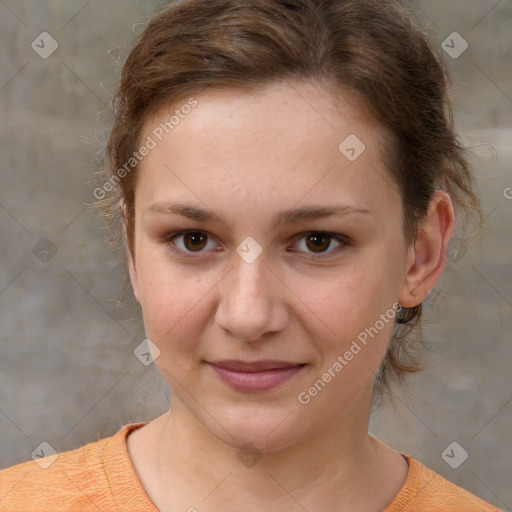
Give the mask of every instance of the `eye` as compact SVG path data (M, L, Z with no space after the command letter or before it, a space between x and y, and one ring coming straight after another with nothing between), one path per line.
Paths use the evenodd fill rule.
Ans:
M209 235L207 233L200 231L187 231L185 232L178 233L167 236L162 241L174 251L180 253L185 253L185 255L204 252L203 249L208 246L208 239ZM210 241L214 245L209 249L218 247Z
M291 252L305 252L311 256L311 259L319 259L328 257L342 249L349 244L348 238L342 235L323 232L306 232L301 234L297 237L299 249L291 249ZM202 231L185 231L168 235L160 241L168 246L172 251L187 257L197 254L203 253L219 247L213 241L209 240L210 235ZM332 250L326 251L333 245L333 241L337 244ZM212 245L208 248L209 242Z
M310 232L306 233L302 233L298 243L299 247L306 248L305 252L313 256L313 258L319 258L330 257L332 253L336 253L344 247L348 245L348 239L342 235L326 233L327 232ZM328 251L327 250L332 244L333 240L337 244L332 250Z

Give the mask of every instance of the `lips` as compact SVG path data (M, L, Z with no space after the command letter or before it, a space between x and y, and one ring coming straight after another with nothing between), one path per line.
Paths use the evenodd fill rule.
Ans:
M303 365L300 363L286 362L284 361L268 360L252 362L247 362L235 360L224 360L209 363L218 367L233 371L248 373L265 371L270 370L294 367Z
M239 392L251 393L267 391L271 389L276 388L300 373L306 365L282 361L259 361L251 362L228 360L212 362L208 363L213 372L226 384L233 389Z

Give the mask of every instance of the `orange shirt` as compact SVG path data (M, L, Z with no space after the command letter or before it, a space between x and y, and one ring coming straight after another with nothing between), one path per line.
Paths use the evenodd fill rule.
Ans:
M145 422L125 425L114 435L69 451L60 453L51 465L45 469L39 465L46 460L25 462L0 471L0 512L6 512L93 512L159 512L146 493L138 478L128 453L126 438L130 432L143 426ZM501 512L497 508L448 481L409 456L405 456L409 465L409 470L404 485L393 501L383 512Z

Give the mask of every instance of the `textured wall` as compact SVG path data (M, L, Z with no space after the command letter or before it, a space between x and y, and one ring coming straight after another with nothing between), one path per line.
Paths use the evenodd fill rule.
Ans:
M169 390L152 366L144 367L132 352L144 337L139 328L140 316L125 282L123 269L108 250L97 214L83 204L91 201L93 163L109 122L108 103L116 71L115 61L126 43L148 21L154 3L149 0L40 0L5 0L0 3L0 106L1 110L0 143L0 468L30 459L32 451L44 440L61 452L114 433L122 424L153 418L167 409ZM439 46L444 44L446 60L454 75L453 101L457 124L469 144L475 144L475 170L485 212L480 238L472 247L453 247L450 265L438 289L442 292L432 310L425 335L431 353L429 370L410 379L407 390L394 392L395 404L386 403L373 417L371 430L397 449L411 453L438 472L505 509L512 510L510 430L512 426L512 378L509 368L512 357L512 227L512 49L510 35L512 4L506 0L432 0L407 4L417 15ZM456 441L450 462L454 465L466 450L469 458L454 470L447 463L445 448ZM463 42L455 32L469 44L465 52L457 56Z

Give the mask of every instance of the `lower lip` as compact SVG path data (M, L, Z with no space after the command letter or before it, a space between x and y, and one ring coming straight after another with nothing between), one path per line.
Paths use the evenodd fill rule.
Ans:
M238 391L252 392L257 391L265 391L276 387L280 385L291 378L303 369L305 365L254 372L243 372L233 371L210 364L211 367L222 380Z

